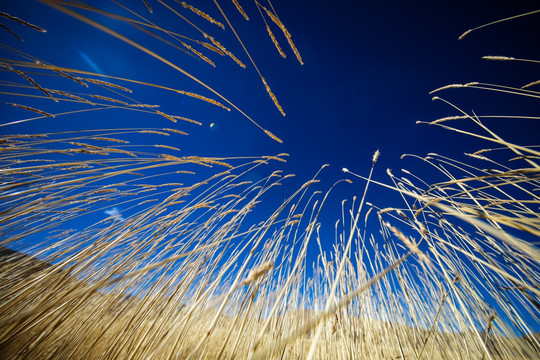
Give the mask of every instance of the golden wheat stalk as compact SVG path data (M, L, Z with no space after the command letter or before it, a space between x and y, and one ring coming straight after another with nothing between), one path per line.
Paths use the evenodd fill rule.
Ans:
M78 77L75 79L82 81L86 81L95 84L110 87L121 90L125 92L132 93L132 90L128 88L102 80L98 79L95 79Z
M54 71L55 72L80 84L86 87L88 87L88 85L82 81L77 77L75 77L64 71L63 71L56 67L52 65L46 64L38 60L34 60L34 63L41 66Z
M466 31L462 34L459 36L458 40L461 40L466 36L472 32L482 28L487 27L492 25L510 20L516 19L522 17L532 15L538 13L540 13L540 10L536 10L534 11L528 12L498 20L488 23Z
M277 16L265 7L261 5L257 2L258 6L260 6L267 14L274 23L280 28L287 39L287 40L297 59L302 65L304 64L301 56L292 39L291 35L284 25L277 17Z
M282 57L282 58L286 58L286 56L285 54L279 45L273 33L268 25L266 25L266 28L271 38L271 39L275 46L278 51Z
M285 112L283 110L276 97L273 93L271 89L264 78L262 76L261 79L267 91L275 105L283 116L285 116Z
M34 112L47 117L51 117L53 118L56 116L54 115L41 110L24 105L13 103L6 103L12 106L17 107Z
M224 53L228 56L240 66L240 67L245 68L246 68L246 65L239 60L234 54L229 51L222 45L216 40L212 37L208 35L205 36L218 48Z
M538 81L534 81L527 84L521 87L523 89L524 89L535 86L540 84L540 80L536 80Z
M118 33L109 28L63 6L54 0L44 0L48 5L54 8L78 19L103 31L125 42L146 53L169 66L185 75L191 79L216 95L236 109L246 118L260 129L266 132L266 130L239 108L215 90L200 80L178 66L145 47ZM158 0L166 6L162 0Z
M198 57L206 62L212 66L215 67L215 64L207 57L200 52L195 49L189 45L184 42L182 42L180 43Z
M27 75L23 72L10 66L10 65L2 63L0 63L0 67L2 67L10 71L14 72L26 80L31 84L37 88L39 90L45 94L50 98L56 102L58 102L58 100L53 97L49 92L40 85L33 79Z
M188 9L211 23L216 25L222 28L223 29L225 29L224 25L218 21L214 19L209 15L198 9L184 2L180 2L179 0L175 0L180 3L183 7Z
M249 17L248 16L243 9L239 3L238 0L232 0L234 4L237 9L244 17L247 21L249 21Z

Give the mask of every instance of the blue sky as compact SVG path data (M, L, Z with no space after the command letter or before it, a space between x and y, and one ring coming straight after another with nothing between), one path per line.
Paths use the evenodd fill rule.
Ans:
M325 1L298 1L272 3L289 31L304 60L304 65L299 65L279 28L270 24L288 59L281 59L269 37L253 2L245 2L244 6L251 18L247 23L228 0L222 6L261 72L268 82L287 115L282 117L272 102L252 65L232 33L197 18L178 4L177 9L220 41L248 66L243 70L228 58L209 55L216 64L216 69L119 21L82 12L145 46L178 65L219 92L264 127L283 139L283 145L273 141L237 111L228 112L197 100L162 90L122 83L135 91L130 96L141 102L161 105L160 111L200 121L202 126L185 123L173 124L162 117L119 110L102 111L31 122L0 130L4 132L40 132L52 129L76 129L118 127L176 127L191 134L167 144L181 149L180 155L223 156L250 156L290 154L287 164L275 165L297 177L288 181L276 197L274 206L312 177L323 164L331 164L321 173L319 189L326 189L343 176L342 167L363 175L368 173L373 152L379 148L382 154L374 172L374 179L387 181L386 169L391 168L395 173L404 168L436 182L439 176L418 160L399 160L403 153L422 155L433 152L459 158L484 146L471 138L427 125L415 125L416 121L428 121L458 113L445 104L431 101L429 91L448 84L474 81L519 86L536 80L537 64L487 61L480 58L485 55L502 55L533 59L539 58L540 50L535 41L538 30L538 15L519 21L513 21L478 30L459 42L457 37L466 30L495 20L535 9L533 1L495 2L491 1L403 2L346 3L330 5ZM213 98L217 97L184 75L113 37L38 2L27 0L18 2L3 2L2 7L8 12L47 29L47 35L14 26L25 35L23 43L3 32L6 43L56 65L144 81L201 94ZM530 115L538 112L538 101L468 89L453 89L439 95L467 109L486 115ZM202 40L200 33L181 21L157 1L152 15L141 2L130 2L131 8L148 19L179 33ZM524 145L537 142L540 127L531 121L513 124L506 121L489 120L489 125L508 139ZM363 183L357 180L353 185L344 184L335 189L335 205L363 192ZM367 199L381 207L393 205L388 193L372 187ZM92 2L102 10L133 17L111 1ZM26 111L3 105L6 119L18 119L28 115ZM198 8L224 22L216 7L210 1L197 4ZM35 105L49 112L58 112L58 105L46 100ZM69 84L76 92L78 84Z
M406 168L423 176L432 176L418 160L399 160L403 153L422 155L432 152L458 158L483 146L470 138L427 125L416 125L416 120L428 121L457 113L442 102L432 102L429 91L447 84L475 81L520 86L537 79L537 64L487 61L480 58L485 55L502 55L533 59L540 57L537 44L538 15L519 21L513 21L478 30L459 42L457 37L466 30L495 20L535 9L535 1L494 2L490 1L452 1L404 3L400 1L364 3L352 2L330 5L327 1L297 1L273 3L281 20L285 23L304 60L304 66L298 63L278 28L270 24L287 56L286 60L281 58L272 44L254 4L250 2L243 4L252 19L247 23L229 1L223 1L223 7L261 72L267 80L287 115L283 118L276 109L249 60L232 33L199 19L177 5L196 25L203 26L248 66L242 70L228 58L209 55L216 64L215 68L151 37L132 27L104 17L84 13L144 45L199 78L239 107L262 126L283 139L283 145L273 141L235 110L229 112L187 97L154 88L122 84L134 89L133 98L142 102L161 105L162 111L200 121L202 126L179 122L176 127L191 134L170 146L180 147L182 155L231 156L256 156L289 153L288 164L278 164L285 172L297 174L283 189L283 198L314 175L323 164L331 164L321 175L321 188L325 189L343 176L341 169L345 167L356 173L367 174L373 152L379 148L382 154L374 174L374 179L386 179L386 169ZM178 72L111 36L34 1L27 0L16 2L2 1L5 11L48 29L47 35L14 26L25 35L22 43L7 33L1 34L6 42L53 64L159 84L215 98L213 94ZM41 132L54 128L71 129L95 127L173 126L167 119L131 112L112 110L78 115L76 119L65 117L0 128L2 132ZM538 101L465 89L458 89L439 94L467 110L487 115L530 115L538 112ZM130 3L131 8L148 19L185 35L202 39L197 31L181 22L167 9L155 1L153 14L149 14L141 1ZM524 145L538 141L539 126L531 121L516 124L489 119L489 125L508 139ZM363 186L358 180L354 185L336 189L336 201L361 193ZM92 2L103 10L129 15L111 1ZM217 19L223 19L213 3L209 1L196 5ZM28 115L25 111L3 105L6 120ZM371 192L367 200L385 202L385 195ZM44 100L43 110L55 112L55 104Z
M75 129L115 127L175 127L191 135L166 143L181 149L180 155L222 156L227 157L290 154L287 164L278 163L274 166L294 175L268 203L274 207L316 173L323 164L331 164L320 176L321 183L314 188L327 189L337 180L346 177L341 171L343 167L367 176L374 151L380 148L381 156L373 175L376 180L387 181L386 169L408 169L435 182L442 179L419 160L399 159L404 152L423 156L431 152L459 158L485 146L467 137L426 125L416 125L416 121L429 121L458 113L445 104L432 101L429 91L448 84L478 81L519 87L538 79L538 64L488 61L480 59L485 55L501 55L532 59L540 59L537 35L540 31L538 14L527 19L499 24L474 32L459 42L458 37L466 30L498 19L537 9L537 1L388 1L382 2L272 1L277 13L289 31L304 60L304 65L300 65L277 27L270 24L288 59L282 59L271 42L255 5L248 1L240 1L252 19L247 23L228 0L221 0L222 6L287 115L282 117L272 102L252 65L232 33L201 21L177 4L176 8L208 31L248 66L243 70L228 58L211 56L217 68L162 43L132 27L101 16L88 15L168 59L209 85L240 108L261 125L282 139L282 144L273 141L237 111L228 112L197 100L159 89L121 83L135 91L130 96L144 103L161 105L160 111L201 121L201 126L181 122L174 124L159 116L116 110L83 113L75 117L61 117L0 128L1 133L50 131L54 129ZM47 35L14 26L26 39L22 43L7 33L2 32L2 41L56 65L154 83L215 98L213 94L182 74L111 36L34 1L26 0L14 2L5 0L0 2L4 11L47 29ZM484 115L535 115L540 109L538 100L494 94L470 89L453 89L439 95L465 108ZM538 121L514 122L489 120L489 126L509 140L528 145L538 142L540 131ZM155 12L149 15L142 1L130 1L130 7L147 18L180 33L203 40L199 33L183 23L156 1L149 1ZM332 235L335 217L341 201L363 193L363 181L353 179L354 185L344 184L337 187L325 219L329 221L328 235ZM366 199L382 207L393 206L394 196L373 186ZM26 112L1 103L4 122L28 116ZM210 0L192 4L223 22L222 16ZM116 5L108 1L94 1L101 9L129 16ZM51 101L36 101L36 107L51 112L59 111ZM111 206L109 212L120 216L124 208Z
M181 127L191 134L180 147L184 153L220 156L267 155L285 152L291 154L287 168L299 175L299 183L311 176L322 164L330 163L328 178L341 177L340 168L346 167L354 171L367 170L373 152L379 148L382 152L380 169L403 167L398 157L404 153L424 154L434 152L452 155L463 153L472 142L467 138L425 125L414 125L417 120L427 121L456 113L443 104L432 102L428 91L447 84L474 81L506 84L520 86L533 80L534 64L491 62L479 58L484 55L504 55L527 58L536 58L539 50L534 41L535 24L515 21L477 31L460 42L456 38L465 30L503 17L534 9L533 1L495 2L490 1L460 2L416 2L412 5L401 2L333 5L315 1L294 1L274 4L278 14L289 30L306 64L302 66L296 61L279 29L272 27L289 58L281 59L269 38L254 5L247 1L245 10L253 14L247 23L227 2L223 5L241 37L287 114L284 118L278 113L249 61L230 32L205 26L249 67L243 71L229 59L214 57L216 69L169 46L164 46L133 28L102 17L95 17L176 63L220 92L263 126L284 140L284 144L275 143L235 111L228 113L191 99L152 89L137 88L132 96L138 100L161 104L162 111L195 119L204 123L200 128L187 123ZM148 81L216 97L184 76L112 37L33 1L22 1L15 4L3 4L9 11L48 29L48 34L27 34L21 47L45 60L68 67ZM442 95L468 109L493 113L514 110L478 95L479 91L453 90ZM165 25L175 20L164 7L156 3L154 15L147 13L142 2L133 4L133 9L152 20L159 15ZM534 142L531 131L519 132L504 124L495 124L509 135L529 143ZM198 5L219 20L219 14L212 3ZM116 5L102 0L102 9L123 13ZM523 114L538 105L519 99ZM197 32L180 25L170 27L195 37ZM139 121L136 115L129 113L129 124Z

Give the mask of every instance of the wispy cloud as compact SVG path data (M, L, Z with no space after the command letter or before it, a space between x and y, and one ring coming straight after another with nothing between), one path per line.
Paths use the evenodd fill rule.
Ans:
M104 213L108 215L110 217L116 220L123 221L124 219L122 215L120 210L116 207L113 207L113 208L105 210Z

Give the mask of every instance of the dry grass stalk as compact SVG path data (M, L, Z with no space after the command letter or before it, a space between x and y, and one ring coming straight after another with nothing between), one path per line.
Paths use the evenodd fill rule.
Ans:
M198 125L202 125L202 123L195 120L190 119L185 117L174 115L169 115L172 117L176 119L181 120L192 123ZM164 114L159 114L162 115Z
M222 45L216 40L212 37L208 35L205 37L209 38L212 43L224 53L236 62L240 67L245 68L246 68L246 65L237 58L234 54L229 51Z
M271 39L275 46L278 51L282 57L282 58L286 58L286 56L284 52L282 50L273 33L268 25L266 25L266 28L271 38Z
M449 117L445 117L429 122L430 125L433 125L447 121L457 120L461 119L465 119L469 117L465 116L447 116Z
M482 28L487 27L492 25L510 20L516 19L522 17L532 15L538 13L540 13L540 10L537 10L529 12L513 16L502 19L488 23L466 31L463 34L459 36L458 40L461 40L466 36L472 32Z
M128 144L130 142L125 140L113 138L107 137L92 137L91 139L95 140L104 141L108 141L112 142Z
M41 110L37 109L24 105L13 103L8 103L9 105L17 107L34 112L47 117L50 117L54 118L56 116L54 115Z
M252 283L261 277L275 266L273 262L265 262L256 268L250 271L248 275L245 279L241 281L241 285L247 285Z
M103 150L108 152L111 153L122 153L128 155L132 157L137 157L137 155L135 153L121 149L115 148L103 148Z
M509 61L514 60L516 59L512 57L502 56L483 56L482 59L498 61Z
M220 107L225 109L225 110L229 111L232 110L221 103L213 99L208 98L198 94L190 92L179 90L177 90L178 93L192 97L202 100L209 103Z
M282 31L286 38L298 61L303 65L303 61L301 56L294 43L292 40L291 34L288 31L282 22L269 10L263 6L259 4L260 7L267 13L270 18Z
M536 80L538 81L534 81L523 86L522 85L522 89L525 89L533 86L538 85L540 84L540 80Z
M21 41L23 41L23 38L13 31L8 27L6 25L2 24L0 24L0 28L1 27L5 30L7 31Z
M139 133L144 133L155 134L167 136L170 136L170 134L165 132L153 130L140 130Z
M471 83L461 84L452 84L446 85L436 89L429 92L429 94L432 94L441 91L449 89L458 88L462 88L471 86L478 85L478 82L469 82Z
M45 33L47 32L46 30L38 26L32 24L28 22L16 17L4 12L0 12L0 16L2 16L11 20L19 23L35 30Z
M136 104L128 104L129 107L134 108L156 108L160 107L160 105L152 104L142 104L138 103Z
M264 130L265 133L271 138L276 141L280 143L283 143L283 141L279 138L269 131L268 130Z
M99 85L110 87L121 90L125 92L132 93L132 90L128 88L112 83L103 80L88 78L77 77L76 79L80 81L84 81Z
M477 150L474 154L505 152L522 162L517 166L490 161L490 170L436 154L415 158L430 164L447 179L437 184L404 170L414 182L388 174L394 186L373 181L371 175L380 152L373 154L369 177L342 170L367 182L359 205L355 197L349 209L342 205L341 217L335 224L334 248L320 246L331 242L323 228L328 224L319 215L329 193L322 195L308 188L319 179L313 178L264 216L249 217L270 191L290 176L273 171L259 181L246 181L252 170L260 174L267 159L279 160L288 154L250 159L239 165L236 159L193 156L181 157L97 146L92 141L128 142L115 138L142 133L161 135L186 134L177 129L112 129L0 136L0 232L3 245L21 244L45 261L0 250L0 352L7 358L56 359L93 359L248 358L274 359L295 358L381 358L538 359L540 341L533 334L538 321L538 244L524 244L519 235L520 231L538 237L538 167L533 163L538 155L534 147L514 147L483 126L478 115L459 115L479 126L486 140L498 142L497 148ZM379 227L371 226L369 215L376 205L363 209L369 184L377 183L404 197L404 203L379 210ZM84 230L68 229L70 222L83 223L115 205L123 214L110 215ZM226 166L203 179L193 180L191 166ZM403 232L388 223L383 217L399 221ZM171 145L134 145L178 150ZM411 230L422 235L418 243L408 234ZM425 261L409 256L416 251ZM319 250L309 241L315 235ZM307 253L319 256L311 263ZM281 141L266 129L266 135ZM28 241L41 237L43 242Z
M414 253L419 256L422 260L423 261L427 263L429 261L425 254L419 249L418 244L414 242L415 241L408 238L410 237L405 236L400 230L388 223L384 224L391 230L393 234L397 237L409 248L412 253Z
M156 109L156 114L158 114L175 123L177 122L177 121L176 117L162 112L157 110Z
M156 144L153 146L156 147L164 148L176 151L180 151L181 150L175 147L170 146L166 145Z
M223 29L225 29L224 25L218 21L217 21L207 14L184 2L181 2L177 0L175 1L179 2L185 8L186 8L208 21L222 28Z
M263 83L265 86L266 90L270 96L275 105L283 116L285 116L285 112L283 110L276 97L271 90L265 79L262 76L261 79Z
M93 103L88 100L83 98L79 96L74 95L64 91L58 90L47 89L49 92L65 96L78 101L92 105L94 105Z
M214 52L220 54L218 55L224 56L226 55L222 50L213 45L206 42L198 41L197 42L197 43Z
M278 161L282 162L286 162L286 160L281 158L282 157L276 156L264 156L261 158L265 159L269 159Z
M119 104L126 106L127 106L131 105L123 101L113 98L100 95L93 94L89 94L88 96L102 100Z
M153 11L151 7L148 3L147 0L143 0L144 3L150 13L153 13Z
M8 65L2 63L0 66L6 69L14 72L26 80L31 84L48 96L50 98L56 102L58 102L58 100L54 98L51 94L34 80L23 72Z
M380 156L380 152L379 149L377 149L374 154L372 158L372 163L373 165L376 164Z
M61 70L53 65L49 65L37 60L34 60L34 63L41 66L42 67L49 69L61 75L62 76L74 81L86 87L88 87L88 85L82 81L77 77L72 76L72 75L66 72Z
M206 62L212 66L215 67L215 64L207 57L200 52L195 49L189 45L184 42L181 42L181 44L193 53L198 57Z
M248 16L243 9L239 3L238 0L232 0L235 6L240 13L244 16L245 20L249 21L249 17Z
M188 135L188 134L182 131L175 129L167 128L162 129L165 131L167 131L183 135Z

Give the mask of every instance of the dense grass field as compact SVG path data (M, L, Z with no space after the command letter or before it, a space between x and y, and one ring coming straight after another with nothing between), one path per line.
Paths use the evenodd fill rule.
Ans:
M292 63L309 62L271 2L217 1L202 4L173 1L138 1L126 6L114 1L92 4L75 1L44 0L39 3L65 22L65 39L75 36L68 24L80 24L118 43L118 53L106 53L110 59L122 58L124 46L153 62L132 79L113 73L76 69L21 50L24 42L47 38L47 30L25 18L25 14L0 9L0 24L2 28L0 96L3 114L0 124L0 359L527 359L540 358L539 146L510 140L487 125L492 118L514 124L529 134L538 129L539 114L515 115L480 114L445 99L444 92L476 90L503 99L538 101L540 85L537 77L519 87L502 84L473 82L432 89L433 100L447 104L454 114L427 121L431 127L445 130L446 137L466 136L479 144L476 151L459 157L445 154L408 155L430 171L387 170L386 182L373 177L385 148L351 166L364 172L342 169L342 178L328 185L321 181L326 166L289 192L285 186L294 177L281 169L294 154L245 154L241 156L191 152L190 148L214 149L196 127L203 123L216 132L219 113L235 113L256 132L258 138L281 144L280 124L259 121L217 89L229 66L249 70L253 86L281 119L287 110L248 45L238 28L263 26L268 47ZM465 26L459 41L495 25L511 27L512 22L539 16L539 10L483 26ZM200 60L195 72L185 71L181 58L167 58L165 49L171 48L188 58ZM158 76L164 67L190 81L173 88ZM335 207L329 206L339 185L354 183L354 190ZM394 203L390 208L367 197L374 188L386 191ZM538 64L540 60L488 55L486 61ZM240 132L228 134L231 143L245 141ZM212 119L191 119L185 109ZM224 43L237 43L238 54L224 47ZM171 93L178 97L173 108L166 99ZM175 21L183 24L191 31L178 32ZM61 48L50 57L62 58ZM329 218L327 208L337 209Z

